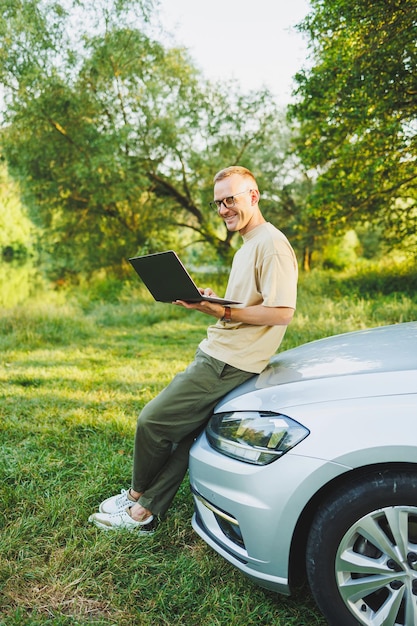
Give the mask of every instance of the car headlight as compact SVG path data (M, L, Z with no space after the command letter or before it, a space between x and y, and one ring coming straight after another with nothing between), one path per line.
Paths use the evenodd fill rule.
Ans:
M226 455L244 462L259 465L266 465L277 459L304 439L311 432L299 423L284 415L270 412L246 411L214 414L211 418L206 429L208 441L213 448Z

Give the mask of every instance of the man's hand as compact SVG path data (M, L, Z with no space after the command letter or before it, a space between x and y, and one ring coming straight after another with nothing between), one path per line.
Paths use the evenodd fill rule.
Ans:
M224 306L219 304L206 301L194 302L193 303L180 300L175 300L173 304L185 307L184 308L197 310L203 313L205 313L219 319L223 316L224 310ZM214 297L218 297L214 291L210 288L204 288L206 289L199 288L201 295Z

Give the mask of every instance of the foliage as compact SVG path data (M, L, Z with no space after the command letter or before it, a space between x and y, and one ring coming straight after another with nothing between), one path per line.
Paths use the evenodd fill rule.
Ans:
M412 298L417 292L417 274L415 270L415 263L395 263L391 260L384 265L372 263L359 269L355 273L347 274L343 281L339 281L339 291L344 294L356 294L362 297L376 297L382 295L403 294Z
M331 238L323 248L321 265L325 268L330 269L342 270L356 264L358 258L357 253L359 249L359 241L355 231L347 231L343 236Z
M0 308L9 308L18 305L33 296L39 291L43 292L48 285L45 281L38 268L29 262L23 263L19 261L7 261L0 264Z
M411 235L409 243L415 251L417 180L416 162L417 156L416 126L417 96L417 5L414 0L311 0L312 12L299 27L310 39L311 67L297 74L297 102L291 109L292 116L301 125L297 149L305 167L315 171L318 178L310 197L310 205L319 222L321 230L351 228L355 223L367 221L384 229L385 237L394 244Z
M212 177L220 167L236 163L247 166L260 176L266 198L283 206L277 190L288 182L288 173L280 172L286 156L288 140L284 120L268 90L241 94L235 82L218 85L208 83L201 78L183 49L165 47L151 36L147 20L154 10L154 2L102 0L92 3L81 3L77 0L4 0L0 14L0 77L5 86L5 126L2 136L3 149L13 175L19 178L32 214L45 230L46 242L68 274L80 269L121 264L120 260L140 251L145 252L177 243L180 235L182 245L200 242L215 250L221 258L229 258L233 237L208 207L212 194ZM285 217L286 212L273 207L274 218ZM296 215L296 207L292 206L293 220Z
M4 260L11 260L15 258L27 257L30 252L35 241L35 229L28 217L25 209L19 200L19 195L17 186L10 178L7 172L5 165L0 163L0 254Z
M208 322L205 316L169 305L153 303L141 290L127 285L108 303L98 289L90 301L86 292L47 292L18 306L0 312L0 414L0 497L2 504L0 512L0 621L3 626L62 626L96 624L102 626L173 626L177 625L324 626L325 620L320 616L307 589L302 588L290 599L259 589L201 541L191 528L192 500L186 478L163 525L152 538L140 539L129 533L105 533L88 524L87 519L100 500L128 484L136 413L190 360ZM372 299L357 292L343 293L338 275L316 272L302 276L297 314L286 335L284 349L334 333L417 318L416 294L375 295Z

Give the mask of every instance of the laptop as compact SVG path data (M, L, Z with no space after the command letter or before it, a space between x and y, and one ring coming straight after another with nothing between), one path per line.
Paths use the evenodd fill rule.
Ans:
M198 302L205 301L223 304L239 304L239 302L210 296L205 296L201 295L196 285L176 253L172 249L168 251L140 256L134 257L128 259L131 264L150 292L155 300L163 302L172 302L176 300L182 300L188 302Z

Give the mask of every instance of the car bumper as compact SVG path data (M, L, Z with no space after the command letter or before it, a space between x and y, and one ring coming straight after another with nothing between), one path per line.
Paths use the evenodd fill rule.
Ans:
M195 511L192 522L193 528L207 544L259 585L280 593L289 595L289 562L292 539L297 522L304 508L310 499L325 483L349 469L342 465L289 452L275 462L265 466L250 465L227 457L211 449L204 432L194 445L190 454L190 480L194 501Z

